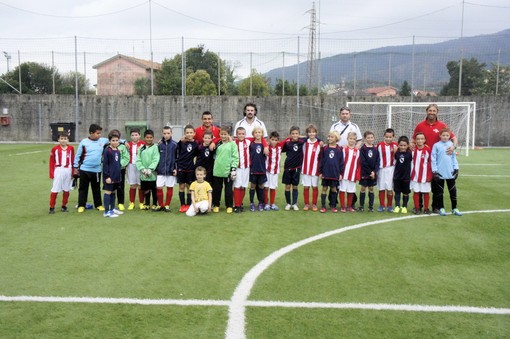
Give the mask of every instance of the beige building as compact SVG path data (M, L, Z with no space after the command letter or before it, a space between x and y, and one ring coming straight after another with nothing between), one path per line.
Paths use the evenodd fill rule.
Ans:
M392 87L376 87L372 88L367 88L364 92L369 95L381 97L384 96L396 96L398 95L398 91L396 88Z
M151 61L136 58L119 54L113 57L93 66L93 68L97 70L97 95L135 95L134 84L138 78L145 78L150 79L151 72ZM161 64L153 62L152 65L153 70L158 72L161 68Z

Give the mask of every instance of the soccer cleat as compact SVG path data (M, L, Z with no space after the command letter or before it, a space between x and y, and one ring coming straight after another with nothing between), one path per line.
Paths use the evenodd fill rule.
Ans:
M335 207L331 207L331 212L334 213L338 213L338 209Z
M255 204L254 203L250 203L250 210L251 212L255 212L256 208L255 209Z
M401 209L399 206L396 206L393 211L393 213L400 213Z
M181 205L179 211L181 213L185 213L187 209L186 210L186 205Z
M164 210L165 208L162 206L157 206L157 207L152 209L153 212L159 212Z
M440 214L440 209L434 208L432 211L432 213L436 214Z
M131 202L128 207L128 210L132 210L136 207L135 206L134 202Z
M360 212L364 212L364 208L360 206L360 207L357 208L357 211Z
M144 211L150 210L150 206L149 205L145 205L141 204L143 205L139 208L142 210L146 210Z
M219 208L220 207L217 206L213 207L213 211L214 213L218 213L219 212Z
M460 216L464 215L456 208L452 210L452 215Z
M61 212L68 212L68 210L66 206L62 206L61 208Z
M416 215L420 215L421 214L421 210L416 208L415 207L412 211L412 213Z
M239 207L234 207L234 208L233 212L236 213L240 213L241 211Z
M49 210L49 214L54 214L55 213L55 209L54 208L50 208Z
M285 210L288 211L290 210L292 206L289 204L288 203L285 207Z
M308 211L310 208L311 207L307 204L305 204L304 208L303 206L303 211Z
M327 209L325 207L321 207L320 212L321 213L326 213L327 211Z
M267 203L264 207L265 212L266 211L270 211L271 210L271 206L268 204Z
M431 215L433 213L429 210L431 209L425 209L423 213L427 215Z
M233 208L229 207L226 209L226 213L229 214L231 214L233 212Z
M345 207L342 207L340 210L341 213L346 213L346 211L347 211Z
M293 204L295 205L292 205L292 209L295 211L299 211L299 206L298 208L297 204Z
M81 206L83 207L78 207L78 213L83 213L85 211L85 207Z
M315 212L319 210L317 206L318 205L312 205L312 211Z
M406 207L402 207L401 212L403 214L407 214L408 212Z
M351 212L352 213L357 211L352 207L348 207L347 210L347 212Z
M387 212L392 213L394 212L394 208L391 206L390 205L387 209Z
M117 215L121 215L125 213L117 209L113 209L112 212Z
M439 215L442 216L446 216L447 214L446 215L446 210L444 208L440 208L439 211Z
M377 211L380 212L384 212L385 211L385 207L381 205L382 206L379 206Z
M98 209L96 210L103 212L105 211L105 208L103 206L99 206L95 208Z
M141 210L145 210L145 206L147 206L143 203L140 203L139 206L140 211Z
M118 206L118 210L123 211L125 210L125 208L124 204L120 204L119 202Z
M264 211L264 204L263 203L259 203L258 206L258 211Z
M279 211L279 207L277 205L273 204L272 204L270 208L271 208L271 210L275 211Z
M374 211L373 207L369 207L368 210L368 212L374 212Z
M164 211L167 212L171 212L170 206L169 205L165 205L167 206L164 206Z
M160 207L157 205L153 205L149 208L152 210L154 210L158 208Z

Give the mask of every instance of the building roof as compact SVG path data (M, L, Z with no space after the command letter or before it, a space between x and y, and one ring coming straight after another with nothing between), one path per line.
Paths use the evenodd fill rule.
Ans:
M396 88L392 87L372 87L374 88L369 88L365 89L365 93L369 94L376 95L382 92L389 91L394 90L392 91L398 92Z
M94 69L119 59L123 59L132 63L138 65L138 66L148 70L151 69L151 61L128 56L120 54L118 54L114 56L93 66ZM160 70L162 65L160 63L152 62L152 67L156 70Z

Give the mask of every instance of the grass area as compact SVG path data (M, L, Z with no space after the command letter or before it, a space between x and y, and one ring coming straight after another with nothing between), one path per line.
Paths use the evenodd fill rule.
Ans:
M253 289L250 300L258 300L453 305L510 308L510 234L508 213L477 213L456 217L431 216L400 220L398 215L388 213L322 214L310 212L259 212L227 215L222 213L190 218L176 212L178 197L174 194L171 213L157 213L134 210L116 219L104 218L100 212L89 210L79 215L73 207L69 213L48 214L49 189L48 168L49 145L0 145L0 157L4 160L0 169L1 196L0 251L1 258L0 296L41 296L168 299L229 300L235 288L246 272L271 253L294 242L341 227L384 219L397 218L389 222L338 234L302 247L283 257L262 274ZM226 306L161 306L11 302L0 302L0 337L127 337L218 338L224 336L228 314ZM321 338L344 337L467 337L502 338L510 336L510 315L457 314L410 312L248 307L247 316L247 337L316 337ZM459 204L461 211L508 209L510 196L510 150L473 150L468 157L460 157ZM283 206L283 187L279 188L277 204ZM78 192L71 192L70 207L76 204Z

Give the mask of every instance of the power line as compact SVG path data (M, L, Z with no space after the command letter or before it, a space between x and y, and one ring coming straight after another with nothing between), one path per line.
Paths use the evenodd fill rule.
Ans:
M494 5L482 4L467 2L464 3L467 4L475 6L483 7L498 8L503 8L510 9L510 6L504 6Z

